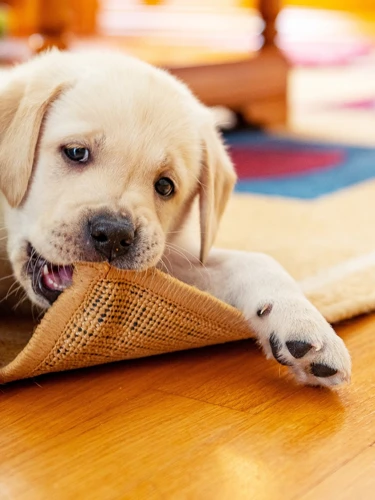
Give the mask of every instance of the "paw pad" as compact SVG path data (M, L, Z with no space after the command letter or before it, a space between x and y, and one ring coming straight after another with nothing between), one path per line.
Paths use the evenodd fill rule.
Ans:
M338 370L326 365L318 363L314 363L310 365L311 371L311 372L314 376L322 378L324 378L332 376L336 374Z
M289 351L294 358L299 359L306 355L311 349L313 346L309 343L301 341L288 341L287 340L286 345Z

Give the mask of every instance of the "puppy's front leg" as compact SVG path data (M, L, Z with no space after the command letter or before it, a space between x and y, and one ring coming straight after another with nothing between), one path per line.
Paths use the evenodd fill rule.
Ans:
M342 340L313 305L306 299L298 285L275 260L265 254L213 249L206 264L202 266L192 253L170 251L163 260L170 274L183 281L215 296L219 299L239 309L248 320L267 357L276 359L279 363L289 366L297 381L311 385L333 386L350 380L351 362L349 354Z

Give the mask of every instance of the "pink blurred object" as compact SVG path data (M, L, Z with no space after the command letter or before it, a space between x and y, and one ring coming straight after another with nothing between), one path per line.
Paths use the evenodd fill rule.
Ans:
M291 42L281 40L278 44L292 64L296 66L337 66L350 64L359 58L370 54L374 49L374 44L369 41L354 40L340 41L339 43L329 42L304 42L300 43L289 41Z
M350 101L336 104L333 104L329 107L332 109L342 109L364 111L370 111L375 110L375 97L371 99L366 99Z

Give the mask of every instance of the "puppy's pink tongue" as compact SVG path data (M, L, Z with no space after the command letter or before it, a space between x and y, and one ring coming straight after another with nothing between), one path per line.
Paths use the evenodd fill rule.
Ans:
M58 290L62 291L68 287L72 284L73 270L73 266L54 266L50 267L46 263L43 268L42 275L42 281L44 286L49 289L54 290Z

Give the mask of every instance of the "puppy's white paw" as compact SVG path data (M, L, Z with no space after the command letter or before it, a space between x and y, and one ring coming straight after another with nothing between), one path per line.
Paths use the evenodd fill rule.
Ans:
M248 318L267 357L273 358L281 364L287 365L299 383L308 385L333 386L350 381L351 369L351 359L345 344L314 306L303 297L290 296L274 301L266 301L260 304L256 311Z

